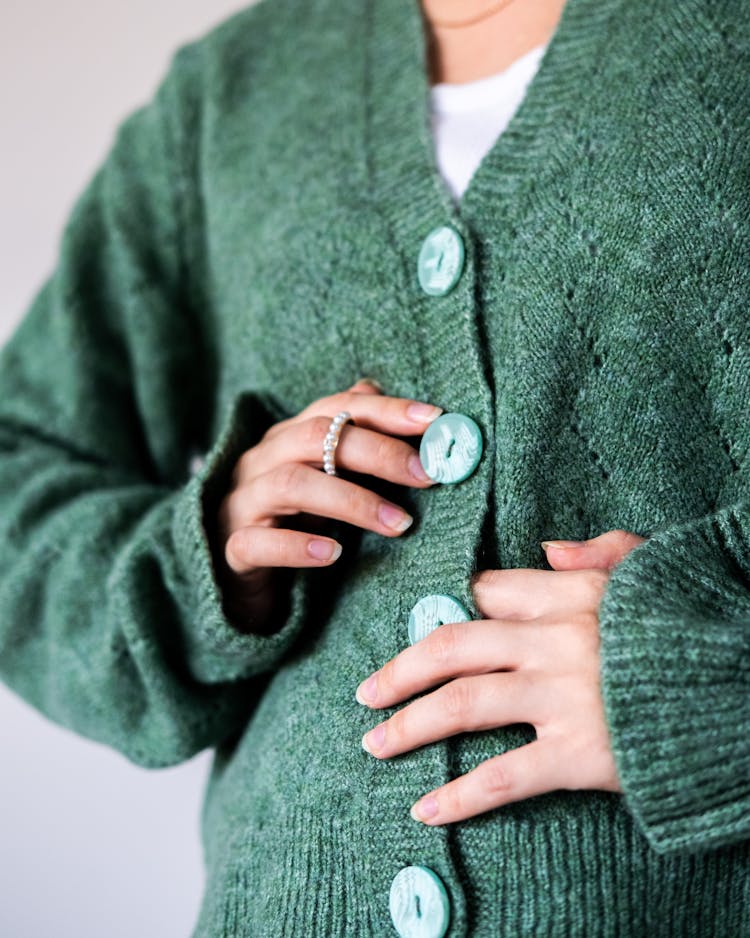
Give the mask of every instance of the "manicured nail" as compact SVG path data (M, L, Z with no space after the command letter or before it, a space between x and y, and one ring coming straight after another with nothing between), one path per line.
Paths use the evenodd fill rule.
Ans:
M435 816L438 812L438 803L436 798L432 794L424 797L411 808L410 813L412 818L420 821L428 819Z
M418 455L415 454L410 457L408 463L409 471L413 477L422 482L428 482L432 483L435 481L429 477L425 471L420 459Z
M553 540L551 541L545 541L541 542L541 545L545 550L549 547L554 547L563 549L573 547L578 547L583 546L583 542L568 540Z
M408 528L413 522L413 518L399 508L381 502L378 513L381 521L384 525L396 531L402 532Z
M383 746L385 740L386 730L384 724L380 724L372 730L362 736L362 748L371 754L377 753Z
M342 545L337 543L320 540L312 540L308 542L307 549L309 554L316 559L322 561L334 561L341 555L342 549Z
M372 704L375 700L377 692L377 680L374 674L359 685L355 694L357 701L362 704L368 705Z
M416 402L408 405L406 412L408 417L412 420L419 423L430 423L442 413L443 409L439 407L423 403Z

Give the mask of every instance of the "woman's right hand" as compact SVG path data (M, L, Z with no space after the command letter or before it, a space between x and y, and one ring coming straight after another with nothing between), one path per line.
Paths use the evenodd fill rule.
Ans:
M348 410L354 421L343 426L335 454L336 468L372 475L394 483L425 488L435 484L424 472L416 449L394 436L419 436L443 409L409 399L386 396L373 384L363 378L346 391L317 399L298 414L271 426L258 443L245 451L237 461L232 476L232 487L219 506L219 536L223 551L222 591L235 626L260 632L271 617L276 599L274 570L281 568L329 566L341 555L341 545L334 539L282 526L285 518L303 514L335 519L394 538L408 528L413 519L398 506L362 486L322 471L323 441L335 414Z

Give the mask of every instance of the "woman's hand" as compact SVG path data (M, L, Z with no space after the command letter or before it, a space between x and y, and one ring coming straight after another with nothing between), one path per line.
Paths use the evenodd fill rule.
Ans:
M621 790L610 745L600 688L598 608L612 568L644 538L617 529L586 542L545 542L552 570L520 569L484 570L471 583L475 602L485 620L443 625L396 656L357 688L357 700L375 708L389 707L439 684L438 689L417 699L363 736L363 748L381 759L463 732L484 730L515 723L531 723L537 731L536 740L480 763L475 769L426 795L412 807L412 817L434 825L461 820L514 801L557 789L597 789L616 792Z
M274 424L256 445L243 452L234 469L231 488L220 504L218 521L219 541L223 548L222 591L232 619L240 626L260 631L270 618L277 598L273 573L276 568L329 566L341 554L341 545L332 538L293 529L282 523L293 516L307 515L307 521L314 524L320 517L340 520L394 538L408 528L413 519L399 507L362 486L322 471L323 443L333 416L346 409L356 423L343 426L336 452L336 467L374 476L399 484L425 488L435 483L424 473L417 450L396 435L419 436L443 409L425 403L385 395L372 383L363 378L347 391L316 400L297 415Z

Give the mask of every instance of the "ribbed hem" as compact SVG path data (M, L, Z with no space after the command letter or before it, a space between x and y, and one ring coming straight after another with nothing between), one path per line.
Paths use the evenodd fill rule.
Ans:
M206 519L215 515L221 500L229 490L232 471L240 454L258 440L260 422L268 419L262 403L254 393L245 391L232 400L217 439L199 472L186 484L173 516L173 539L179 570L185 584L179 595L185 596L183 620L189 623L184 636L184 652L190 672L199 680L211 683L247 677L269 670L279 661L300 631L306 609L310 578L307 568L296 571L292 582L289 610L285 620L279 623L276 630L267 635L240 632L230 621L224 609L207 530Z
M750 934L750 912L738 893L738 880L750 866L750 844L701 855L663 856L650 849L615 796L602 793L567 793L541 797L549 809L531 812L519 805L504 825L501 812L490 824L483 818L460 825L469 903L468 923L457 920L456 898L438 856L388 840L389 823L379 822L376 804L370 816L362 816L360 802L341 816L329 805L280 807L277 815L269 805L252 819L239 815L226 839L214 838L211 854L218 862L209 872L199 918L191 938L391 938L396 935L388 908L389 884L403 866L418 862L429 866L446 882L450 900L449 935L567 938L704 938L709 935L738 936ZM370 860L362 849L363 835L380 844Z
M630 553L613 571L599 610L600 621L603 694L616 762L627 803L648 840L657 851L690 851L739 842L750 835L750 586L747 512L728 507L709 517L660 530Z
M733 850L699 855L661 855L652 849L622 807L620 796L591 792L561 792L542 796L497 812L491 823L482 818L456 827L468 868L465 872L471 936L528 936L552 938L671 938L678 936L748 935L750 915L736 894L737 878L750 860L748 843Z
M225 843L214 845L216 855L223 858L217 869L210 870L198 920L190 938L309 938L314 935L329 938L350 938L354 935L395 935L388 910L388 896L373 897L368 886L370 879L365 857L354 834L358 825L352 813L341 819L328 811L312 809L295 803L287 806L279 816L249 823L240 822Z

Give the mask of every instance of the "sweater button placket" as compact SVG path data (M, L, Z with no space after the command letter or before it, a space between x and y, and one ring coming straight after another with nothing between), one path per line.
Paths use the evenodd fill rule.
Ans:
M402 387L394 383L394 395L407 388L409 394L441 406L445 412L430 425L420 440L420 461L437 484L414 493L419 524L390 547L398 562L377 568L370 585L374 596L387 594L398 584L400 616L389 628L373 628L373 665L377 667L440 626L475 619L470 579L488 505L493 463L486 458L494 449L494 414L492 394L484 369L476 296L474 245L457 214L441 224L441 214L428 211L422 223L407 215L413 280L407 293L398 302L409 306L415 343L409 369L400 373ZM370 766L365 802L369 805L367 844L378 921L383 915L400 938L419 938L423 935L468 938L470 931L466 890L453 847L453 825L420 823L410 814L410 807L426 794L451 782L454 740L447 737ZM383 718L405 708L410 701L403 701ZM373 728L370 713L361 729ZM378 806L394 806L381 812ZM414 881L416 889L404 887Z
M428 510L423 513L421 531L424 541L416 531L412 546L417 582L424 592L413 597L405 630L409 643L416 643L441 626L475 619L469 608L470 554L481 534L481 519L486 509L490 473L482 462L484 436L478 419L491 426L491 402L482 368L477 334L474 324L473 265L462 235L453 224L434 225L422 239L415 270L422 301L417 301L425 394L447 410L426 429L420 442L420 460L427 474L439 484L422 495ZM466 935L466 902L450 848L449 827L423 824L408 816L392 822L403 825L401 858L411 864L402 866L391 879L390 909L393 926L400 938L441 938L445 935ZM450 740L444 739L415 752L410 759L410 778L405 782L413 802L430 790L450 781ZM424 555L424 544L441 543L440 558ZM456 516L454 499L464 497L461 510ZM460 374L453 372L459 362ZM463 486L457 495L454 486Z

